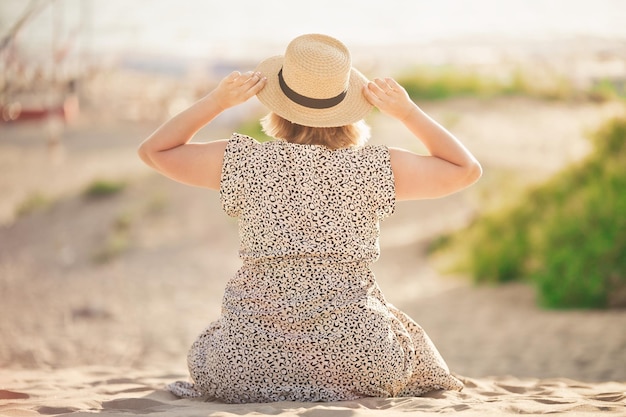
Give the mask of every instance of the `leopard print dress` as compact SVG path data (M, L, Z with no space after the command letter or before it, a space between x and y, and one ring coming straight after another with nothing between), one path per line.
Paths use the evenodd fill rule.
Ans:
M321 146L295 144L282 141L260 143L245 135L233 134L225 151L220 190L222 205L227 214L238 218L242 266L226 286L220 318L202 332L189 351L188 364L192 382L177 381L167 388L179 397L205 397L231 403L285 401L337 401L366 397L417 396L435 389L462 390L463 384L454 377L423 329L405 314L386 302L369 267L379 256L379 221L393 213L395 206L394 182L388 149L383 145L333 150Z

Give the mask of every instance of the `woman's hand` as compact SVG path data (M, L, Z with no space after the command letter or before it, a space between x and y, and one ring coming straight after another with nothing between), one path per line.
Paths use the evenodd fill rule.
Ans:
M243 103L261 91L265 85L267 80L260 73L250 71L242 74L238 71L234 71L221 80L217 87L208 95L222 111Z
M372 105L376 107L382 112L401 121L405 120L417 106L410 98L408 94L404 88L392 78L377 78L367 83L364 87L363 92L366 98Z
M223 156L227 141L215 141L207 143L189 143L194 135L204 126L209 123L224 110L245 102L260 91L266 85L266 78L260 74L251 71L242 74L238 71L234 71L219 82L216 88L189 107L166 122L161 126L141 144L138 150L139 155L146 164L164 175L183 183L215 189L219 189Z
M394 173L396 200L409 200L439 197L453 193L474 183L482 175L482 168L474 157L458 139L419 108L410 98L405 89L392 78L376 78L364 87L363 93L367 100L382 112L401 121L427 148L430 155L420 155L402 149L390 148L392 169Z

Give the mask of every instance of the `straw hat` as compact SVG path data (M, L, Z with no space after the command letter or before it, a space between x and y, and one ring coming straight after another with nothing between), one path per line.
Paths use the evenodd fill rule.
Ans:
M271 57L263 61L257 66L256 71L261 72L267 79L267 84L257 95L258 99L272 111L291 122L310 127L334 127L348 125L363 119L372 106L365 98L362 92L363 85L367 83L367 78L352 67L350 54L346 46L338 40L329 36L318 34L308 34L297 37L290 42L284 55Z

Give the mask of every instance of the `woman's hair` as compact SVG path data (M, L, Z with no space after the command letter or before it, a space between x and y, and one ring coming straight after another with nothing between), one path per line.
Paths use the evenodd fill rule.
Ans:
M332 149L337 149L364 145L369 138L370 134L370 127L362 120L352 124L338 127L309 127L290 122L273 112L270 113L261 119L261 125L265 133L277 139L281 139L288 142L302 144L322 145Z

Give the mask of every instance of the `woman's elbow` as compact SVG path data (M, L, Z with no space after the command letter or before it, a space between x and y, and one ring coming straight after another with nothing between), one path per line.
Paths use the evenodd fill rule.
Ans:
M137 153L140 159L147 165L154 168L154 163L150 155L150 152L145 143L143 143L137 148Z
M483 171L481 164L477 160L473 160L467 168L467 174L466 176L467 186L471 185L477 182L481 178Z

